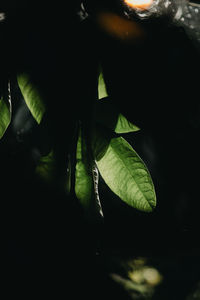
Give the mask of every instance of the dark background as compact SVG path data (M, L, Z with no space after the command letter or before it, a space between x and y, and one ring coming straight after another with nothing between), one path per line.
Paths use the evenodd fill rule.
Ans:
M141 25L147 36L138 43L114 37L99 27L96 18L98 11L110 11L115 14L124 12L118 1L110 1L109 5L101 1L85 1L85 5L90 13L90 17L81 24L76 13L80 4L78 0L66 4L59 1L52 3L37 1L6 1L1 3L0 9L6 12L5 22L1 23L1 79L12 77L12 86L13 112L13 121L0 143L1 185L2 243L4 251L2 262L5 266L3 273L9 292L37 294L41 287L44 295L64 293L68 295L73 291L73 298L77 298L80 291L89 297L104 297L106 288L111 295L119 293L118 289L108 278L105 257L115 255L126 257L140 255L158 257L193 257L199 262L199 165L199 95L198 88L199 52L182 28L174 28L166 18L146 21ZM149 214L139 212L123 203L118 197L114 196L101 179L99 190L105 217L104 223L100 226L86 223L76 199L72 197L67 197L55 187L44 184L36 176L34 171L39 155L48 150L49 135L59 149L67 149L75 120L79 118L89 119L92 100L96 93L96 77L99 60L101 61L110 97L114 103L128 119L142 129L138 132L124 136L147 164L153 179L157 195L157 207L153 213ZM14 77L16 72L26 70L40 87L48 104L48 138L42 134L21 100ZM189 287L198 280L198 264L188 264L188 279L194 271ZM95 287L98 293L92 291L91 286Z

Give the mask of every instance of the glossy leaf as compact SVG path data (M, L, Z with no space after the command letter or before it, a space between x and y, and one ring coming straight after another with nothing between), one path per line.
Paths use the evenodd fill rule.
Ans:
M29 75L25 73L20 73L17 78L20 89L26 103L33 116L39 125L40 121L41 122L43 115L45 111L45 106L40 93L36 86L31 82Z
M2 96L0 100L0 138L2 138L4 134L10 123L11 119L11 108L10 95L10 91L8 90L6 94L8 95L4 96L2 94Z
M113 138L110 143L106 153L97 163L99 171L105 182L116 195L117 195L125 202L129 205L139 210L147 212L151 212L155 208L156 204L156 196L154 186L151 177L147 168L142 160L129 143L125 141L121 136L117 138Z
M138 127L127 120L126 117L121 114L115 107L113 102L107 97L107 98L100 99L102 100L96 102L95 111L95 121L100 124L110 129L115 132L115 133L120 134L138 131L139 129Z

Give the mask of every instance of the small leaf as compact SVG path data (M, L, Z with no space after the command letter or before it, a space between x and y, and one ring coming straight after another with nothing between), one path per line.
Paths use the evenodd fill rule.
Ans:
M156 196L153 183L151 177L147 168L142 160L129 143L125 141L122 137L117 138L112 139L105 155L98 161L97 160L97 165L101 175L106 183L115 194L117 195L125 202L129 205L139 210L147 212L151 211L155 208L156 204Z
M22 73L17 76L19 87L26 103L33 116L39 125L40 121L41 122L43 115L45 111L45 106L40 93L36 86L32 83L30 78L28 74L26 73Z
M101 99L108 96L108 94L106 88L105 82L104 79L103 74L101 71L99 76L98 83L98 99Z
M3 94L0 99L0 138L2 138L10 123L11 119L11 107L10 94L10 90L9 86L11 85L8 85L8 89L4 96Z
M113 102L107 97L107 98L100 99L102 100L96 102L95 111L95 115L94 117L96 122L114 131L115 133L120 134L134 132L140 130L137 126L128 121L115 107Z
M138 127L130 122L120 113L118 116L118 118L117 123L115 128L115 132L119 134L133 132L140 130Z

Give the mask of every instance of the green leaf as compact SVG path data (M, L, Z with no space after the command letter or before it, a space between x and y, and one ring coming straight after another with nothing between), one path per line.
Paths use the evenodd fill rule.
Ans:
M134 132L140 130L137 126L128 121L125 116L124 116L118 111L114 105L114 104L107 96L107 98L100 99L102 100L96 102L95 111L95 115L94 117L96 122L110 129L116 133L119 134Z
M37 174L47 182L52 182L54 179L55 163L54 154L52 150L48 155L44 156L41 157L39 162L36 168L36 174Z
M92 172L89 168L89 164L87 162L86 158L83 158L83 140L81 136L81 130L80 132L77 144L77 159L75 175L75 193L81 204L86 210L90 207L92 198L93 198L93 183Z
M139 156L127 141L126 141L121 137L112 139L105 155L98 161L97 160L97 165L101 175L106 183L115 194L117 195L125 202L129 205L139 210L147 212L151 211L155 208L156 204L156 196L154 186L151 177L147 168L142 160Z
M64 178L60 177L60 175L58 172L57 158L54 150L50 150L52 151L47 155L41 157L35 170L36 174L43 180L47 183L52 185L66 192L67 195L69 195L71 188L71 163L69 159L69 161L67 167L66 165L66 170Z
M106 88L105 82L104 79L103 74L101 71L99 76L98 83L98 99L101 99L108 96L108 94Z
M121 113L119 113L116 126L115 128L115 132L119 134L124 133L134 132L140 130L137 126L128 121Z
M99 198L97 199L94 189L94 184L92 166L92 162L88 161L88 157L85 151L85 142L82 136L80 131L77 144L77 160L75 174L75 193L83 209L85 217L88 221L97 222L97 223L102 221L102 210Z
M26 103L31 113L39 125L40 121L41 122L43 115L45 111L45 106L40 93L37 87L34 85L29 76L27 73L22 73L17 76L19 87Z
M9 90L8 93L6 96L2 96L0 100L0 138L2 138L4 134L10 123L11 119L11 108L10 95Z
M97 125L93 127L91 138L92 137L91 145L92 147L93 156L95 159L96 160L100 160L105 154L108 148L110 141L112 137L113 136L111 132L104 130L106 129L98 124L95 124Z

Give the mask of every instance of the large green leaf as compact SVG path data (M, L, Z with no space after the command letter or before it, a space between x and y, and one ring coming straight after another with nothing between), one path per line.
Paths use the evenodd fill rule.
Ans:
M0 138L2 138L4 134L10 123L11 119L11 108L10 95L10 91L8 90L6 94L7 95L2 95L0 99Z
M21 92L28 107L31 113L39 125L40 121L41 122L43 115L45 111L45 106L41 95L37 87L34 85L29 76L27 73L22 73L17 76L18 84L20 88Z
M114 105L114 104L107 96L106 98L102 98L101 100L96 102L95 109L95 115L94 117L96 122L110 129L115 132L115 133L120 134L138 131L139 129L138 127L127 120L117 109Z
M97 160L97 165L101 175L106 183L115 194L117 195L125 202L129 205L137 209L142 211L149 212L153 210L156 205L156 196L154 186L149 172L143 161L127 141L126 141L121 137L113 138L110 143L106 153L98 162Z

